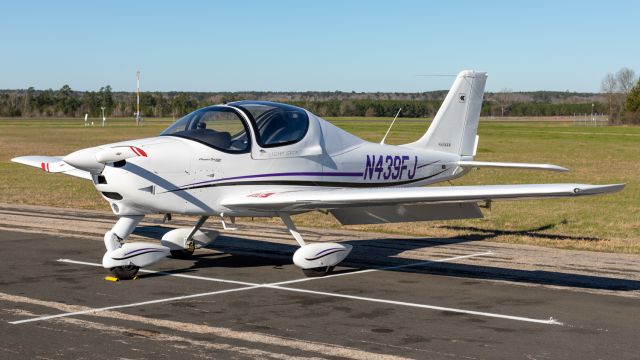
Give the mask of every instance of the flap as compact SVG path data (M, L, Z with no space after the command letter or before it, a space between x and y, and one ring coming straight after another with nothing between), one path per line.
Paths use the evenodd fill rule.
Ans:
M484 216L476 203L449 203L447 204L429 204L407 205L378 206L370 207L354 207L335 209L331 210L332 215L343 225L377 224L422 221L449 220L460 219L481 218Z

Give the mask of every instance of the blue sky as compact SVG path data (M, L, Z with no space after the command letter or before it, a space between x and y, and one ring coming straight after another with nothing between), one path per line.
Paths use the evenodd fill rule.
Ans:
M241 1L19 1L2 1L0 10L0 89L36 87L57 89L66 83L76 90L95 90L109 83L115 90L134 90L136 69L142 70L142 90L229 91L254 90L294 91L317 90L414 92L449 88L452 78L420 77L416 74L454 74L463 69L489 71L488 89L598 91L602 76L625 66L640 72L640 2L636 1L418 1L331 1Z

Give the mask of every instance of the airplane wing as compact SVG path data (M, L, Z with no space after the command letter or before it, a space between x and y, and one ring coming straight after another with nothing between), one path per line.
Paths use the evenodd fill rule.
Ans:
M471 203L492 200L503 200L545 198L558 198L600 194L619 191L624 188L624 184L595 185L581 184L522 184L516 185L449 186L390 188L331 188L308 190L277 192L256 192L241 196L228 197L222 200L220 204L231 209L241 209L258 211L285 212L336 209L352 207L366 207L412 204L428 204Z
M44 172L60 173L77 177L89 180L92 180L90 173L86 171L77 169L74 167L62 161L62 156L57 157L47 156L23 156L19 157L13 158L10 161L26 165L41 168Z

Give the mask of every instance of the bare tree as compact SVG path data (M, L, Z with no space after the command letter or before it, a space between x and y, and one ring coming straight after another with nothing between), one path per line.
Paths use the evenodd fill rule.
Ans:
M622 67L616 74L616 79L618 87L619 92L627 96L637 81L638 80L633 70L625 67Z
M511 104L513 100L512 99L512 90L507 88L505 88L495 95L495 97L496 101L501 108L501 116L504 117L505 113L505 112Z
M618 89L618 81L616 77L612 73L608 73L602 81L601 86L601 91L607 95L609 108L609 117L612 118L613 116L614 96Z
M614 120L618 119L622 112L623 106L630 91L638 80L634 70L624 67L615 73L616 74L609 73L604 77L601 83L601 91L607 95L609 106L609 115L610 119Z

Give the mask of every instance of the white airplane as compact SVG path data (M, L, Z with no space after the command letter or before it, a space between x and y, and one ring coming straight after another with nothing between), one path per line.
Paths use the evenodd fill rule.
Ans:
M482 218L478 203L497 200L570 197L614 192L622 189L625 185L546 184L421 187L425 185L451 180L465 175L473 168L492 167L568 171L563 167L545 164L486 162L473 161L478 144L477 130L487 73L461 71L426 133L415 142L397 146L367 142L298 107L273 102L247 101L204 107L181 118L156 137L127 141L79 150L63 157L35 156L16 157L12 161L41 168L48 172L67 174L91 180L120 220L104 236L106 250L101 264L120 279L132 279L140 268L148 266L171 254L175 257L188 258L195 250L210 243L213 238L200 229L210 216L218 217L226 229L225 216L235 222L235 217L280 217L300 247L293 255L293 262L309 276L318 276L328 273L350 253L352 246L338 243L306 243L291 220L290 215L317 210L328 211L343 224L369 224L434 220ZM124 242L144 216L153 213L196 215L200 217L194 227L175 229L164 235L160 244L141 242Z

